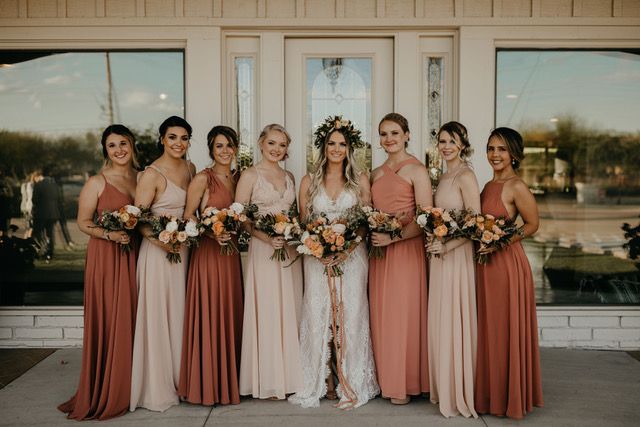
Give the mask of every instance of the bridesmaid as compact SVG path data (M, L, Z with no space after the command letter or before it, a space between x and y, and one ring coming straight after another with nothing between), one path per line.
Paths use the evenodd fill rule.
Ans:
M156 411L163 411L179 403L177 391L179 376L184 315L186 278L188 263L188 251L185 246L180 249L182 263L173 264L165 258L172 247L152 237L149 226L140 228L144 237L141 247L137 265L138 305L133 353L133 371L131 389L130 411L142 407ZM135 202L137 206L150 207L153 215L167 215L182 217L186 200L186 192L195 168L184 157L189 146L192 128L184 119L172 115L160 125L158 143L163 154L145 170L138 183Z
M478 418L474 408L473 387L476 357L476 312L474 252L473 243L462 237L443 244L437 240L427 246L427 250L432 256L430 264L428 320L429 352L430 398L433 403L439 403L440 412L446 417L455 416L459 413L466 417ZM469 209L480 212L480 197L478 184L474 172L469 168L468 159L472 153L466 129L461 123L451 121L443 125L437 136L439 151L447 166L446 171L441 177L435 195L435 206L446 209Z
M136 301L135 273L137 249L134 244L130 252L121 251L120 244L128 244L131 238L123 231L108 231L95 225L93 219L104 211L113 211L132 203L136 185L136 159L135 138L129 129L122 125L116 124L106 128L102 134L101 143L105 164L100 174L89 178L80 193L77 222L79 229L90 237L87 247L84 280L84 328L82 361L79 384L76 394L68 401L60 405L58 409L68 414L68 418L79 420L95 419L104 420L125 414L128 407L131 375L131 359Z
M286 267L296 256L295 250L284 243L282 237L269 238L264 232L253 229L247 259L245 287L245 305L243 325L240 377L240 394L263 399L284 399L286 395L301 390L302 376L298 336L302 301L302 269L300 261ZM263 129L257 141L263 157L255 166L244 171L239 180L236 192L236 200L242 204L253 203L257 205L259 214L276 213L289 210L295 200L295 187L293 175L279 166L278 162L284 160L291 140L289 134L280 124L270 124ZM269 259L275 249L283 247L289 252L289 260L283 263Z
M417 205L432 206L431 185L427 169L414 157L406 151L410 135L407 119L398 113L388 113L379 124L380 144L389 156L383 165L372 171L372 200L374 208L400 216L403 224L402 237L393 239L386 233L372 233L371 241L374 246L387 247L384 259L370 259L369 287L371 330L378 380L383 397L390 398L392 404L407 404L411 396L429 392L427 336L427 267L425 258L423 233L413 220Z
M475 405L478 412L520 419L535 406L543 407L535 298L533 277L529 263L520 241L536 232L540 223L535 199L527 185L516 173L524 156L524 143L519 133L512 129L502 127L494 130L490 135L487 146L487 158L493 170L493 179L484 186L481 197L483 213L512 218L521 217L524 224L519 235L513 237L509 246L491 255L488 264L477 266L478 320L478 364L475 384L476 388Z
M187 300L182 351L182 358L178 394L182 399L192 403L208 405L240 403L238 384L238 378L243 306L240 255L221 255L219 247L231 238L228 234L216 239L211 235L202 238L198 247L192 251L187 284ZM238 146L238 136L234 130L226 126L214 126L207 135L207 146L214 165L197 174L189 184L184 218L197 221L196 211L202 211L207 207L226 208L232 204L235 190L235 178L231 169L236 157Z

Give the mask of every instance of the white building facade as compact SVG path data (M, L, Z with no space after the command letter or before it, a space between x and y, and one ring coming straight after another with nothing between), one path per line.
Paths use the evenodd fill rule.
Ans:
M312 126L334 111L355 119L372 146L371 165L378 166L384 159L384 153L377 147L377 123L385 113L395 111L407 116L411 129L410 151L424 161L431 149L434 129L448 120L458 120L467 126L475 152L473 160L481 187L492 175L483 153L487 137L496 124L496 51L503 49L640 49L640 0L0 0L0 50L179 50L184 52L184 115L194 128L194 140L203 140L213 124L226 124L240 129L244 144L250 149L263 125L282 122L292 134L293 142L286 165L299 179L306 171ZM640 349L640 309L637 305L605 306L538 307L541 345L618 349ZM81 346L82 310L76 307L31 308L5 307L0 310L0 346ZM204 144L193 144L189 157L202 169L209 161Z

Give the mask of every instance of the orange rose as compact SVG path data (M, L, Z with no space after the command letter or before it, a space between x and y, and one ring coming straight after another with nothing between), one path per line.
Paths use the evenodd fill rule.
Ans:
M276 233L280 235L284 234L286 227L286 222L277 222L274 226L274 230Z
M336 234L331 229L327 229L322 232L322 236L325 241L330 244L331 244L335 243L336 239Z
M485 243L487 243L492 242L494 234L489 231L484 231L483 235L482 233L481 241Z
M289 219L285 214L279 213L275 215L275 221L278 222L288 222Z
M448 231L448 229L444 224L435 228L434 231L435 236L439 237L443 237L447 235Z
M338 235L335 242L336 246L343 248L341 247L343 247L345 243L345 239L343 235Z
M221 222L218 221L214 223L212 229L213 234L217 236L221 235L224 231L224 224Z

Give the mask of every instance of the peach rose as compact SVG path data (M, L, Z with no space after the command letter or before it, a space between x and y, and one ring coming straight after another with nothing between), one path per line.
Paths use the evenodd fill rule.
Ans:
M484 231L483 235L482 233L481 241L485 243L488 243L492 241L493 239L493 233L492 233L489 231Z
M166 230L162 230L157 238L163 243L167 244L170 242L172 233Z
M214 223L212 229L213 234L217 236L221 235L224 231L224 224L221 222L218 221Z
M435 236L439 237L443 237L447 235L448 232L448 228L444 225L440 225L434 229L434 232Z
M274 231L278 234L280 235L284 234L284 233L286 229L286 222L277 222L274 226Z
M187 233L184 231L179 231L177 234L177 240L181 243L185 242L187 239Z

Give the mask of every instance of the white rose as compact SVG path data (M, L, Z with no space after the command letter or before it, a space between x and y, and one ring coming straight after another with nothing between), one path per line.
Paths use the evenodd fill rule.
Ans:
M343 234L345 231L346 230L346 226L345 225L340 223L336 223L331 225L332 230L337 234Z
M230 209L237 213L238 215L242 213L244 210L244 206L240 203L234 202L230 207Z
M137 207L132 205L126 205L126 209L127 213L128 213L135 216L139 216L141 214L141 210Z
M363 205L362 210L365 214L368 214L372 212L373 210L373 208L369 206L364 206Z
M422 214L418 216L416 220L417 224L423 227L426 225L427 221L427 216L424 214Z
M285 227L284 236L285 240L290 240L292 236L291 237L292 225L290 224Z
M197 225L195 221L189 220L185 226L185 231L187 235L187 236L192 237L198 236L199 232L198 233Z
M362 237L360 236L356 236L355 241L355 242L360 243L362 241Z
M449 213L450 212L445 211L442 215L443 220L448 222L452 220L452 218Z
M304 231L300 238L300 241L304 243L310 236L310 233L308 231Z
M168 222L165 228L168 232L173 232L178 230L178 225L176 221L172 221Z
M311 252L309 248L308 248L304 245L298 245L296 249L298 253L306 255L311 255Z

